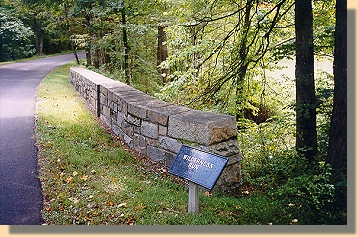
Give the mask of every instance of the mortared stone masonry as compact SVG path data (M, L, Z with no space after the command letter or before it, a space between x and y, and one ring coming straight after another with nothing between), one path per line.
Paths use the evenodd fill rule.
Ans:
M238 146L236 122L235 117L216 113L195 110L161 101L118 81L113 80L92 71L78 67L71 67L70 72L70 82L86 101L93 112L119 137L130 147L155 161L160 162L169 168L182 144L227 157L229 160L221 176L215 185L214 190L228 193L239 186L241 180L240 163L242 156Z

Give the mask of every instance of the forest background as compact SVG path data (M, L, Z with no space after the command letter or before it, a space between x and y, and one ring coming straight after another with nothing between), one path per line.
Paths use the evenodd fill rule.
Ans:
M251 192L264 193L275 198L286 199L289 204L295 203L298 212L307 214L306 223L346 223L347 205L347 172L346 105L347 101L346 82L346 56L338 54L346 52L347 28L346 16L347 12L346 1L339 1L247 0L182 0L178 1L168 0L106 0L102 1L86 0L0 0L0 62L38 55L55 53L71 49L75 54L79 50L86 50L85 64L88 68L101 73L113 79L122 81L140 90L163 100L197 109L229 114L237 117L239 146L243 154L242 168L243 184ZM332 70L315 70L315 65L322 61L332 63ZM296 62L295 77L284 75L283 70ZM299 62L308 67L300 70Z

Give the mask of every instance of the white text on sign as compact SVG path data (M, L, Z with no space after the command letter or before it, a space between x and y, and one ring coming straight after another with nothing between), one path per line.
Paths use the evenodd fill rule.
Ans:
M204 160L199 159L192 156L186 155L185 156L184 154L183 159L189 161L188 167L196 170L201 166L211 169L213 169L213 164L208 162Z

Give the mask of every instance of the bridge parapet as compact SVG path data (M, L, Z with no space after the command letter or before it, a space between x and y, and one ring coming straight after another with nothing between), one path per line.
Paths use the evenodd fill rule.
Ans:
M240 162L242 157L238 144L236 122L235 117L216 113L194 110L162 101L148 95L125 84L108 78L92 71L78 67L70 67L70 82L86 101L92 111L121 139L131 148L157 162L169 167L183 144L205 151L214 153L229 158L228 164L216 184L214 190L225 192L229 192L235 189L241 182Z

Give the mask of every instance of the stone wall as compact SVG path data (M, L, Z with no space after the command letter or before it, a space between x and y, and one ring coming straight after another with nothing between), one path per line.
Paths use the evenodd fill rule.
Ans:
M238 146L236 122L235 117L221 114L199 111L161 101L118 81L112 80L104 76L86 69L73 66L70 70L70 82L88 103L90 108L95 112L100 119L106 123L108 127L130 147L157 162L161 162L169 168L182 144L197 148L201 150L214 153L229 158L228 163L217 183L214 189L218 191L229 192L239 185L241 180L240 169L241 154Z

